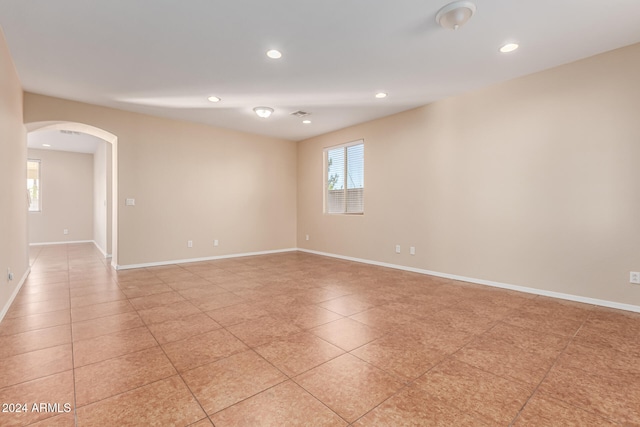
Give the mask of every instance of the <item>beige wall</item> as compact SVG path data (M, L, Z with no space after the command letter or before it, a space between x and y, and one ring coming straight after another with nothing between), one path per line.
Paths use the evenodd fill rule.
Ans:
M68 121L93 125L118 136L119 235L118 264L127 265L291 248L296 245L296 144L289 141L215 128L209 126L154 117L33 94L25 93L25 123L48 121ZM125 198L136 198L136 206L125 206ZM221 246L213 247L213 239L218 239ZM193 240L193 248L187 248L187 240Z
M4 316L21 280L28 270L27 223L26 162L26 135L22 118L22 89L3 34L0 29L0 320ZM14 279L9 282L7 272L9 268L14 275Z
M640 44L638 44L406 112L298 143L298 247L307 249L468 277L635 305L640 305L640 286L629 284L629 271L640 271ZM361 216L323 215L323 148L359 139L365 140L365 214ZM402 254L394 254L394 245L401 244ZM416 246L416 256L408 255L409 246Z
M48 243L70 241L93 241L93 184L94 180L93 165L93 154L35 149L28 149L28 159L41 160L41 212L29 212L29 243ZM67 235L63 234L64 229L69 230Z

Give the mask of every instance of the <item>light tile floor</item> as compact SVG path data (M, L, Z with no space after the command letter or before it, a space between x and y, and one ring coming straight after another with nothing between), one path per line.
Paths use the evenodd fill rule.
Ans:
M640 425L640 315L301 253L289 253L121 271L111 270L94 247L85 243L33 248L31 273L0 326L0 400L6 411L27 404L27 412L0 412L0 425L95 426L346 426L481 426L563 426Z

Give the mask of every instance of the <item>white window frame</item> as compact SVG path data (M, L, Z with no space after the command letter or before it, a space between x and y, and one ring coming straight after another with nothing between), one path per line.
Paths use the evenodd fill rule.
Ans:
M42 212L42 181L41 177L42 173L41 171L42 163L41 159L27 159L27 163L32 162L38 163L38 176L37 180L38 184L38 204L37 209L31 209L31 196L29 192L28 181L27 184L27 190L29 197L29 204L28 211L33 213Z
M346 205L347 207L347 194L348 186L346 182L348 174L347 166L348 167L347 149L353 146L362 145L364 150L364 138L346 143L323 148L323 213L330 215L364 215L364 151L363 154L363 160L362 173L363 177L362 198L362 210L355 212L347 212ZM344 189L345 194L344 199L345 208L344 211L338 212L329 212L328 205L328 183L329 175L328 152L341 148L345 150L344 160L344 171L343 175L345 180Z

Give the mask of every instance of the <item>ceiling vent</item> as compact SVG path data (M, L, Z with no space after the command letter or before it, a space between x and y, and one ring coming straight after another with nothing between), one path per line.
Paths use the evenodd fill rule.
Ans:
M59 131L63 134L72 135L81 135L81 132L66 130L61 130Z
M291 113L290 114L290 115L301 118L301 117L305 117L310 115L310 113L299 110Z

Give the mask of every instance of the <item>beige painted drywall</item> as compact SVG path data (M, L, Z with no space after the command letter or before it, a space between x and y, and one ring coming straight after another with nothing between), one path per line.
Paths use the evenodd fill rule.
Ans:
M204 125L155 117L33 94L25 93L24 115L26 123L49 121L67 121L88 124L115 134L118 138L118 260L120 266L251 252L293 248L296 242L296 142L216 128ZM125 206L125 198L135 198L135 206ZM259 120L255 115L247 114L247 120ZM187 248L187 240L193 240L193 248ZM219 247L213 247L214 238L219 240Z
M41 212L29 212L29 244L54 243L70 241L93 241L93 193L94 189L93 154L37 149L28 149L28 159L40 160L41 192ZM67 235L63 234L64 229L69 230Z
M298 148L298 247L468 277L640 306L640 286L629 284L629 271L640 271L640 43L597 56L416 109L300 142ZM323 148L359 139L365 140L365 212L364 216L323 215ZM416 256L409 255L409 246L416 247ZM395 244L401 245L401 255L394 252ZM504 60L518 61L517 55Z
M10 301L14 295L21 280L28 270L26 169L26 134L23 124L23 95L21 85L3 34L0 28L0 321L4 315ZM7 272L9 268L15 278L9 282Z

